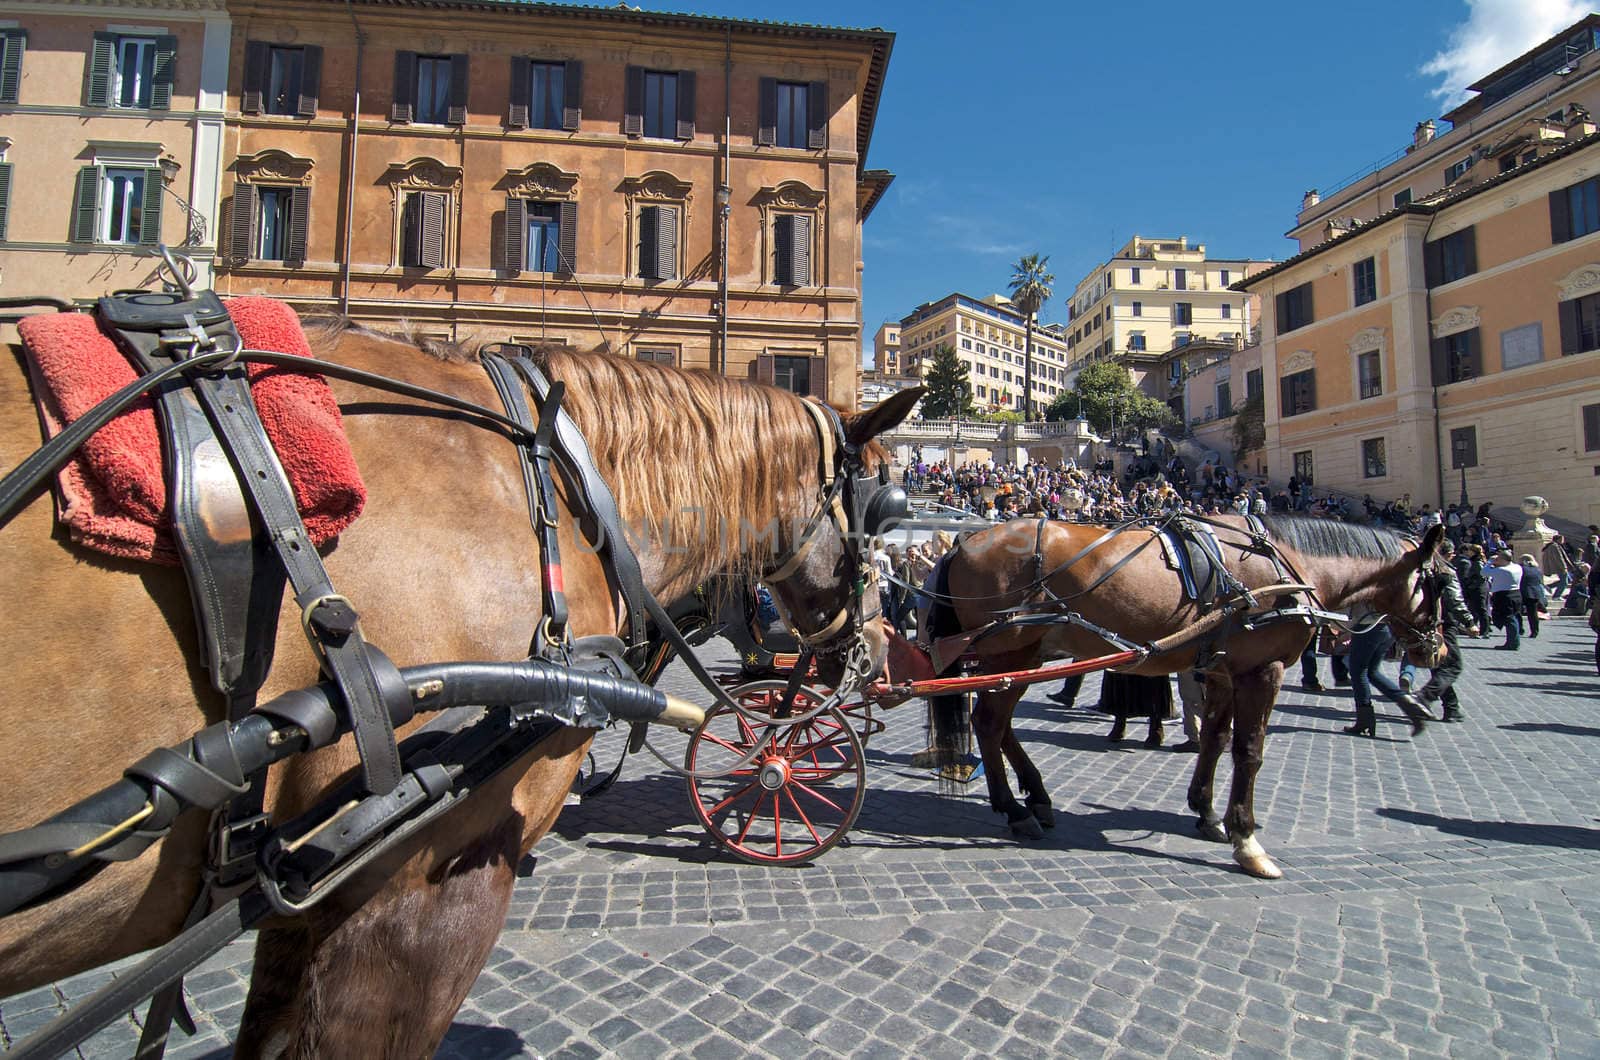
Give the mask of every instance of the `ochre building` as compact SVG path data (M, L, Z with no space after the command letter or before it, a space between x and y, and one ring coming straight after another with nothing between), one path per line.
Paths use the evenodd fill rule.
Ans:
M233 34L219 286L226 293L263 292L286 298L304 311L342 312L361 321L449 339L599 344L647 359L759 378L849 404L855 400L861 344L861 226L892 177L864 167L892 42L890 33L651 13L633 9L461 0L354 0L350 3L232 2Z

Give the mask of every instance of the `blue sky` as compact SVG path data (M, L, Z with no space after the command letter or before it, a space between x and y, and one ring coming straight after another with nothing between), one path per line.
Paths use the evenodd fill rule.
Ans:
M1131 236L1189 236L1217 256L1283 259L1295 250L1284 236L1306 188L1330 189L1408 143L1415 123L1449 108L1463 86L1581 16L1586 4L1570 0L1347 0L1336 6L1275 2L1208 4L1127 0L1109 3L970 3L947 0L813 0L802 7L766 0L693 2L696 13L886 29L897 35L868 164L898 177L865 226L864 346L880 323L957 289L979 297L1004 288L1013 263L1025 252L1048 253L1058 292L1041 314L1044 320L1065 320L1065 297L1080 278ZM648 9L685 10L683 3L633 0Z

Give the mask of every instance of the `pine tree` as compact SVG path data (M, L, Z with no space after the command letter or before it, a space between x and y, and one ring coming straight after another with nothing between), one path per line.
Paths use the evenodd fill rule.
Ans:
M969 416L973 412L972 392L967 365L957 356L953 346L941 345L933 352L926 381L927 391L922 404L922 416L929 419L944 419Z

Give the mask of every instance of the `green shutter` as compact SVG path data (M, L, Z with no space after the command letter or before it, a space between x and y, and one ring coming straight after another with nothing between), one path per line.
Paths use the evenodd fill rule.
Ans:
M139 243L146 245L155 245L162 242L161 232L162 193L164 186L159 169L151 168L144 172L142 209L140 222Z
M7 29L0 38L0 103L18 103L19 95L21 70L26 38L25 31L18 29Z
M655 279L670 279L675 277L678 242L678 211L671 207L658 207L656 270Z
M172 36L163 36L156 39L154 69L149 108L163 110L170 109L176 69L177 38Z
M1563 357L1581 352L1581 331L1579 299L1558 302L1558 314L1560 329L1560 348Z
M259 41L251 41L246 43L244 70L240 98L240 111L245 114L260 114L263 110L263 98L268 76L267 72L270 59L269 44Z
M91 107L106 107L110 105L110 88L117 38L115 34L96 32L94 36L88 72L87 105Z
M9 196L11 185L12 164L7 163L0 163L0 243L7 240L7 226L9 210Z
M85 166L80 169L77 180L70 241L77 243L92 243L97 242L100 199L100 169L95 166Z
M641 278L658 278L658 253L659 249L658 232L663 208L655 206L644 206L639 210L638 271Z
M1570 213L1568 196L1570 189L1564 188L1548 193L1552 245L1568 241L1572 238Z

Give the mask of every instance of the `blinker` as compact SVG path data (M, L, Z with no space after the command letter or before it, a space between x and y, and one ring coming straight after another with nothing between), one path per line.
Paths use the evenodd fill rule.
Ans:
M908 495L902 487L895 485L884 485L880 484L868 498L862 517L860 530L865 536L874 538L882 535L910 515L910 503Z

